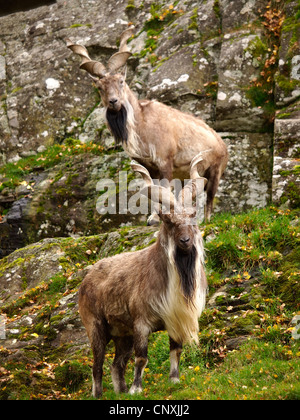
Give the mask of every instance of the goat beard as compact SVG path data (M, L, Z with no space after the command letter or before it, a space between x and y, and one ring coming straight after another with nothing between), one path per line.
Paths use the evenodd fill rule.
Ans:
M116 143L120 143L125 142L126 144L128 140L127 117L127 112L126 108L122 105L121 109L119 111L115 111L108 108L106 112L106 117L108 124L116 142Z
M176 247L174 258L177 270L179 275L181 286L182 291L184 295L188 302L191 302L193 297L196 285L195 272L195 268L197 255L197 251L194 245L189 252L185 252L178 247Z

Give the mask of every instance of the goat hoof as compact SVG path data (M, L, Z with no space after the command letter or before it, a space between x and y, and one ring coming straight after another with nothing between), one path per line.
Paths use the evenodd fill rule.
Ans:
M101 391L97 391L93 389L92 392L92 396L95 398L99 399L102 395L102 389Z
M171 377L169 378L172 383L175 384L180 383L180 379L175 377Z
M142 387L137 387L136 385L132 385L129 392L130 395L138 394L142 392Z

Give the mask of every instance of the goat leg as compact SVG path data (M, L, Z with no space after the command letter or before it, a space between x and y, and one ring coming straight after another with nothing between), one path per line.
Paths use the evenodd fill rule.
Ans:
M170 337L170 373L169 377L170 381L174 383L178 383L179 381L179 368L180 358L182 350L182 345L176 342Z
M111 367L111 372L114 389L116 393L129 392L125 380L125 372L128 361L133 351L133 336L126 336L124 337L114 337L113 339L115 343L116 350L115 354L115 358L112 366Z
M218 167L213 167L209 169L208 174L209 174L208 181L206 186L207 200L205 208L205 222L209 222L212 214L213 208L213 203L219 184L222 173L221 169Z
M97 320L94 324L94 328L92 334L92 340L91 342L94 359L93 368L93 388L92 393L95 398L99 398L102 394L103 386L102 388L103 365L105 357L105 349L107 344L109 340L105 324L103 320L101 321Z
M146 366L148 362L148 356L147 358L148 348L148 341L149 331L145 331L144 325L142 329L135 329L134 336L135 365L135 369L134 380L129 392L131 393L129 394L142 393L142 377Z

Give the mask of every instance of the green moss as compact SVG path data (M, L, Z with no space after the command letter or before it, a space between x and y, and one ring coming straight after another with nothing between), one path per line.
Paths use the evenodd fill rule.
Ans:
M61 293L65 291L65 289L67 281L66 277L62 274L56 274L56 275L52 277L49 283L48 292L49 295L56 295L57 293Z
M289 94L298 87L300 86L300 82L299 80L291 79L281 74L278 74L276 77L276 82L279 88L283 90L287 95Z
M282 30L284 34L288 34L289 40L288 50L285 53L285 67L287 72L290 73L291 69L291 63L292 59L298 52L298 43L300 23L299 19L300 11L300 4L299 1L297 6L295 3L293 15L286 18L285 19L282 26ZM286 91L291 91L291 85L287 79L283 76L285 75L280 75L278 82L282 85L282 89Z
M193 14L190 18L191 22L188 27L189 30L197 30L198 32L198 24L197 20L198 16L198 7L197 7L193 9Z
M150 10L151 18L146 21L144 25L143 31L147 31L147 38L145 42L145 46L139 55L142 57L149 56L149 60L153 67L157 63L158 59L154 52L158 45L158 41L162 32L166 26L170 26L176 19L183 12L179 12L174 9L175 4L168 7L164 7L164 4L154 2L151 5Z
M27 289L28 283L26 276L23 276L22 279L22 289L25 290Z
M300 165L295 165L293 169L289 170L283 170L279 172L281 176L283 176L296 175L296 176L300 175Z
M255 39L250 42L246 50L246 51L250 52L253 57L257 58L261 58L261 59L267 54L268 50L268 45L263 42L262 39L257 36L256 35Z
M300 26L299 17L298 19L296 14L295 16L290 17L285 19L282 29L283 32L293 33L294 34ZM299 11L298 13L300 13Z
M220 4L219 0L214 0L213 9L217 18L220 19L221 19L222 16L221 15Z
M24 88L22 87L17 87L13 89L11 93L12 94L16 93Z
M265 125L263 128L264 131L273 131L273 124L275 113L274 82L275 74L278 67L278 56L277 51L279 47L279 36L281 25L279 17L280 13L275 7L271 9L274 17L271 24L268 13L261 16L266 18L263 22L265 28L265 32L262 37L257 36L251 41L245 51L253 57L252 62L253 66L257 68L259 72L257 77L253 79L250 86L246 90L246 96L251 102L253 107L258 107L263 109L265 114Z
M135 9L135 0L128 0L128 3L126 7L126 10L130 10Z
M281 170L279 174L283 177L289 177L289 181L285 188L285 190L283 194L280 199L282 204L287 203L285 202L289 201L289 207L293 209L299 208L300 206L300 190L299 183L296 181L300 174L300 165L295 165L292 169L288 170ZM295 154L294 158L297 158L299 155L299 149Z
M17 266L22 266L23 262L24 264L25 259L20 257L10 263L7 262L8 260L7 256L5 259L1 260L0 265L0 277L4 275L4 273L9 271L13 268Z
M87 27L91 28L92 26L93 25L88 23L86 24L81 24L77 23L79 24L74 24L69 27L70 29L75 28L83 27Z
M78 388L86 379L90 377L91 373L91 369L87 366L83 365L81 363L75 362L67 362L56 368L54 372L55 374L55 379L59 386L67 388L69 391L73 392L78 389Z
M218 81L213 81L206 83L204 87L205 91L205 95L209 98L213 98L211 99L215 100L217 99L218 87Z
M63 314L59 315L52 316L50 322L51 320L51 325L54 327L58 325L59 325L62 320L64 316Z
M281 112L283 113L277 114L276 118L279 119L289 119L290 115L291 117L291 112L286 112L288 113Z
M269 90L269 86L265 87L261 86L252 86L246 90L246 97L251 100L253 106L258 107L263 107L268 113L269 114L274 114L275 110L275 105L273 99L270 95Z
M31 302L32 302L37 299L42 292L48 289L48 285L44 283L40 283L38 286L29 290L25 291L26 292L15 300L8 303L2 306L0 310L0 313L4 313L9 315L10 316L14 315L15 313L19 313L20 310L25 307Z
M72 161L69 163L71 157L85 153L89 153L97 155L103 155L103 147L92 143L79 144L71 139L68 145L54 145L48 148L45 152L37 154L37 155L22 159L15 163L8 163L0 168L0 175L3 175L4 180L0 185L0 193L6 188L13 189L20 184L28 174L33 173L38 170L51 168L60 163L65 161L72 165Z
M253 331L255 326L260 324L260 318L258 314L259 313L254 312L245 316L238 317L232 321L232 323L229 332L228 330L228 335L230 336L232 335L237 336L241 335L248 334Z
M286 187L284 192L280 199L281 203L284 204L288 201L289 201L289 207L294 209L300 207L300 190L299 185L292 181L290 181Z

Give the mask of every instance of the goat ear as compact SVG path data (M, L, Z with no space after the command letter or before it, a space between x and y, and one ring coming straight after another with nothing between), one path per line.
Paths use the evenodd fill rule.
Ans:
M108 69L110 73L117 71L119 69L125 65L128 59L132 54L132 53L128 51L123 51L125 52L118 52L113 55L108 61Z

